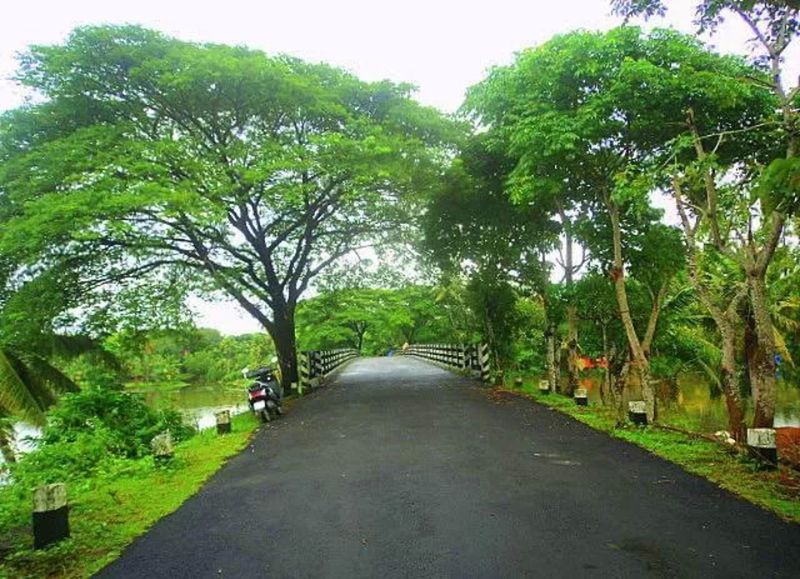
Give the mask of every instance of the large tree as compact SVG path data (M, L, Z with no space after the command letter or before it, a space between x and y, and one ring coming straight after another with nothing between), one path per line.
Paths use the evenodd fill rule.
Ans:
M63 46L34 46L23 57L17 80L35 92L33 103L4 115L0 124L0 209L4 227L0 239L0 252L25 265L15 273L22 277L39 268L68 263L81 271L81 282L89 289L119 285L132 278L163 279L169 272L196 280L201 289L223 291L262 324L274 340L286 386L297 378L294 313L298 299L325 267L359 247L379 243L405 226L407 205L436 172L452 128L436 111L418 106L410 97L411 87L388 82L366 83L339 69L236 47L187 43L139 27L94 27L77 29Z

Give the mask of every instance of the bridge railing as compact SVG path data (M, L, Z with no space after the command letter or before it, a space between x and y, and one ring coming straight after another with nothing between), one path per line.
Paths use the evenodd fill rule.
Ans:
M307 351L301 352L298 356L298 368L299 372L298 393L302 395L305 391L313 388L319 386L321 380L337 368L352 359L358 356L358 351L351 348L338 349Z
M411 345L405 350L404 354L428 360L444 366L450 369L465 371L479 378L485 382L489 382L490 378L489 347L484 343L476 343L474 344L417 344Z

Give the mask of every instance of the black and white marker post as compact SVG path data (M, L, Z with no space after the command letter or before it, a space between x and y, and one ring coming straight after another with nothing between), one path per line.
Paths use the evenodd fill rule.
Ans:
M38 486L33 493L33 523L34 549L42 549L49 545L70 537L68 510L66 491L66 485L61 483Z
M646 403L643 401L632 401L628 403L628 417L631 422L637 425L646 425L648 424L646 409Z
M231 420L230 411L226 410L215 413L216 427L218 434L227 434L231 432Z
M776 468L778 461L777 447L776 440L776 431L772 428L753 428L747 430L747 446L750 452L768 468Z

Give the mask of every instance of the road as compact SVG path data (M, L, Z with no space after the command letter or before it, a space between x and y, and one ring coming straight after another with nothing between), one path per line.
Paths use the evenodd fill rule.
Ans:
M140 578L173 577L328 577L333 578L460 577L800 577L800 526L789 524L640 449L597 432L565 416L524 399L495 396L472 380L459 377L417 359L397 358L361 358L347 365L333 384L299 401L287 416L264 427L245 451L231 460L198 494L136 541L99 576Z

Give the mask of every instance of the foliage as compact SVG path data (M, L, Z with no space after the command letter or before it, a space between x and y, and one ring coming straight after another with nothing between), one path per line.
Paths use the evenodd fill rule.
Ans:
M407 286L396 289L360 288L344 288L324 292L319 295L301 302L298 311L298 330L300 347L304 350L350 347L360 350L365 355L383 354L392 349L398 349L405 343L455 342L455 330L451 327L441 302L437 300L437 289L423 286Z
M177 442L193 435L193 429L183 423L179 413L171 410L156 411L148 407L138 395L115 390L94 387L63 396L57 405L48 412L48 419L36 451L24 455L10 470L12 478L19 483L38 484L76 480L90 475L110 461L137 458L150 454L150 442L154 436L168 430Z

